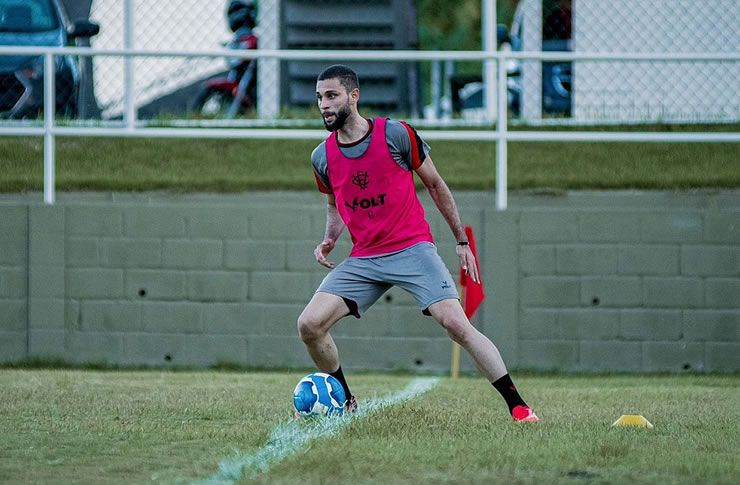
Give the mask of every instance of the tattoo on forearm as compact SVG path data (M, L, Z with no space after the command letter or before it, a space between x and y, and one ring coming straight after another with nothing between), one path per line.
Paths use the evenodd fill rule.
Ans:
M339 237L344 227L344 224L335 206L329 205L327 208L327 215L326 224L325 239L330 239L336 241Z

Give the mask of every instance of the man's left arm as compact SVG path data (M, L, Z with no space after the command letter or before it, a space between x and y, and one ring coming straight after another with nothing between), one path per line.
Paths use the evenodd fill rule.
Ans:
M457 242L467 242L467 237L453 196L449 188L438 172L431 158L427 155L422 164L417 168L416 172L426 187L433 201L449 226ZM480 282L475 258L469 245L456 245L456 251L459 258L461 267L476 283Z

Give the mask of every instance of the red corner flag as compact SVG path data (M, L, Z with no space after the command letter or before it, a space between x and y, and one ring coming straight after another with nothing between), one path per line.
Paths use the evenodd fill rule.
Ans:
M485 298L485 294L482 282L477 283L467 276L461 267L460 274L460 283L463 292L464 312L470 320L476 311ZM480 270L476 248L475 240L473 230L470 226L465 226L465 231L469 242L470 248L475 258L479 276L480 278Z

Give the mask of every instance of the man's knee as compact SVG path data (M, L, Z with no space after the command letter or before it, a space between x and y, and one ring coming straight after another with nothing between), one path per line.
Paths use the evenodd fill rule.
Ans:
M450 337L459 344L464 345L472 339L476 331L465 315L458 301L449 299L438 302L429 307L430 313L445 330Z
M298 318L297 325L299 334L303 341L306 342L321 338L327 334L329 330L338 320L347 315L348 309L344 299L335 295L321 292L317 292Z
M443 318L440 323L450 337L456 342L464 346L468 342L472 339L473 333L475 330L466 318L459 318L452 316L447 318Z
M325 322L317 316L304 311L299 317L297 323L298 331L301 338L304 342L319 338L326 333L325 326Z

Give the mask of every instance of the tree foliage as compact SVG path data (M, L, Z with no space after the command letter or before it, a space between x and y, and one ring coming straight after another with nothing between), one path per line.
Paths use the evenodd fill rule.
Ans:
M420 48L426 50L479 50L482 45L481 25L482 21L482 0L416 0L416 11ZM497 22L510 25L518 0L496 0Z

